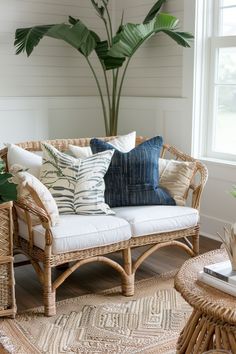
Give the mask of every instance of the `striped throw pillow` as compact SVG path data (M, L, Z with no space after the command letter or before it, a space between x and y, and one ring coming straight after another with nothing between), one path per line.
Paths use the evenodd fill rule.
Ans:
M116 149L112 159L111 164L105 177L106 190L105 193L105 201L112 207L150 205L175 205L175 202L166 189L159 187L159 167L158 162L163 142L162 137L158 136L146 141L127 153L122 153ZM90 143L93 153L112 150L111 145L98 139L92 139Z
M103 178L110 164L113 154L113 150L103 152L84 159L75 158L59 151L51 145L46 143L42 143L43 157L43 162L40 173L40 180L49 190L56 201L60 214L115 214L104 201L105 182Z

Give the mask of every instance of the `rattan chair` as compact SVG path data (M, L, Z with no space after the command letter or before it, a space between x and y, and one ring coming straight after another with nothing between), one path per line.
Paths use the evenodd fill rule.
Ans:
M126 296L132 296L134 293L134 282L135 274L138 268L148 256L160 248L168 246L176 246L182 248L191 256L196 256L199 252L199 225L187 229L133 238L128 241L117 243L112 245L71 252L60 254L53 254L52 249L52 232L50 226L49 218L45 211L28 200L22 200L14 204L25 212L28 226L29 242L18 235L17 218L15 218L15 226L14 239L15 247L28 257L38 276L43 288L45 313L46 316L51 316L56 313L55 302L57 289L70 275L82 265L94 262L102 262L108 264L121 274L122 293ZM166 157L184 161L196 161L196 166L195 175L189 190L192 208L200 209L200 199L208 176L206 167L200 162L168 145L164 145L162 153L162 157ZM32 214L37 216L40 220L45 231L45 249L43 250L34 245L34 237L31 219ZM53 140L48 142L60 150L64 151L68 150L69 144L81 146L89 146L90 142L90 138L83 138L81 139ZM70 265L56 280L52 281L52 271L54 267L70 262ZM30 151L41 151L41 144L39 140L38 142L28 142L17 144L21 147ZM145 245L151 246L140 256L136 260L132 261L132 249ZM110 259L107 255L121 250L123 258L123 266ZM6 159L7 153L7 149L0 150L0 157ZM136 143L138 144L147 139L138 136ZM114 137L103 138L106 142L114 138Z

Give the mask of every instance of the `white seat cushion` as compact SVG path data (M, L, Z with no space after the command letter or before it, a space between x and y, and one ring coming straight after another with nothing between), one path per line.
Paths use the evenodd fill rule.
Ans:
M173 206L136 206L132 207L122 207L113 209L115 212L117 217L122 218L128 221L131 227L132 236L135 237L152 234L159 233L170 232L176 230L186 229L187 228L196 226L198 222L199 218L199 214L197 210L192 208L187 207Z
M101 215L97 216L71 215L60 215L60 223L56 226L51 228L53 236L52 253L57 254L103 246L109 245L128 240L131 238L131 229L129 224L124 220L114 216L105 216ZM34 242L37 247L44 249L45 245L44 228L40 225L33 226L34 232ZM19 220L19 235L26 239L28 239L27 225L21 220Z

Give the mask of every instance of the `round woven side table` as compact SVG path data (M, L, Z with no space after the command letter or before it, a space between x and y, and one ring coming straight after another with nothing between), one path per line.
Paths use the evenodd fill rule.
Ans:
M184 263L180 270L175 277L175 288L193 308L193 312L179 337L177 345L177 354L199 354L211 349L221 349L230 350L232 354L236 354L236 298L212 287L204 284L197 280L198 272L202 270L205 265L224 261L228 259L227 254L224 250L216 250L191 259Z

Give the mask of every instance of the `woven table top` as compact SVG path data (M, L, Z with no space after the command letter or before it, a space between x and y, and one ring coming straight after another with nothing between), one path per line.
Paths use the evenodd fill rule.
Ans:
M175 277L175 287L189 304L196 309L216 319L222 320L233 325L236 325L236 298L201 282L196 279L199 271L203 270L203 266L227 260L229 259L225 250L221 249L209 252L185 262Z

